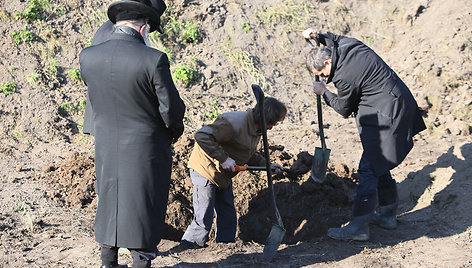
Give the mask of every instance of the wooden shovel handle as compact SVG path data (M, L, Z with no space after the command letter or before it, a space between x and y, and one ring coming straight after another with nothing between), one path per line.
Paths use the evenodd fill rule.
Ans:
M234 165L235 171L245 171L246 170L246 166Z

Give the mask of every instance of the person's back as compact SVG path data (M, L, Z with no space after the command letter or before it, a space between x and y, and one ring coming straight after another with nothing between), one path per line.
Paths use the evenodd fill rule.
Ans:
M163 83L167 81L151 80L160 67L165 68L168 63L166 55L160 51L147 47L135 39L130 39L124 33L115 32L108 41L93 47L86 48L81 54L81 60L86 66L83 70L82 75L88 86L92 106L95 113L95 124L96 138L100 139L100 135L111 135L119 131L124 131L128 134L134 134L147 133L144 135L171 137L167 131L155 131L159 129L165 129L165 125L159 113L159 101L154 88L154 83Z

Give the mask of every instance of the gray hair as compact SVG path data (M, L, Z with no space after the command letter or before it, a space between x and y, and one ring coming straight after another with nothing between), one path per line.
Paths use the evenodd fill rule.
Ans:
M148 25L149 23L147 18L142 17L142 18L133 19L125 20L121 20L116 22L116 26L124 25L125 26L129 26L137 29L138 28L144 24L146 24Z
M331 49L326 47L315 47L310 50L310 51L307 56L306 61L306 66L309 71L315 70L320 71L324 68L325 64L324 65L324 61L331 58L331 53L332 55Z

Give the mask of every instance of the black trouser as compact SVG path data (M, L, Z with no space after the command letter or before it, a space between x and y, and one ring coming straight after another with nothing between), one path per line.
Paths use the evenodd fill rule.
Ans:
M131 253L133 259L133 263L132 268L147 268L151 267L151 260L156 258L158 254L157 248L152 249L128 249ZM101 255L102 265L118 265L118 253L119 247L110 246L102 244L101 247Z
M353 209L353 216L360 216L368 214L375 210L377 198L380 206L390 205L397 201L397 195L396 182L392 177L390 171L388 171L380 176L376 174L373 168L373 164L368 161L366 156L363 154L360 161L358 170L359 176L359 183Z

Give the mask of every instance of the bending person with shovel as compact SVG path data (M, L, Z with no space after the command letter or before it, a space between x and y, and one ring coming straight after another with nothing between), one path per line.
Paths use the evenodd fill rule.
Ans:
M398 203L398 198L395 180L391 176L390 170L400 164L413 147L413 136L426 128L416 101L408 88L392 69L370 48L356 39L330 33L324 34L318 34L312 29L308 29L303 32L303 36L308 39L313 39L325 46L312 48L307 57L306 63L308 71L325 79L328 83L333 82L338 94L333 93L326 88L324 82L313 81L313 89L315 93L322 96L326 103L345 118L354 113L364 152L360 160L358 171L359 175L359 183L349 224L341 228L330 228L327 235L334 239L366 241L370 238L369 227L370 221L384 228L393 229L397 227L396 214ZM377 206L378 197L378 208L376 214L371 216Z
M215 242L235 242L237 218L232 187L232 178L238 174L235 165L265 165L265 157L255 153L261 138L261 120L258 103L255 108L244 111L235 111L221 114L212 124L204 126L195 133L195 144L189 160L188 165L193 186L193 199L194 219L182 237L181 244L184 248L195 248L204 247L209 238L209 233L212 228L214 212L216 217L216 227ZM285 118L287 111L286 106L275 98L267 97L263 108L267 129L270 129ZM274 162L275 172L280 174L283 167Z

